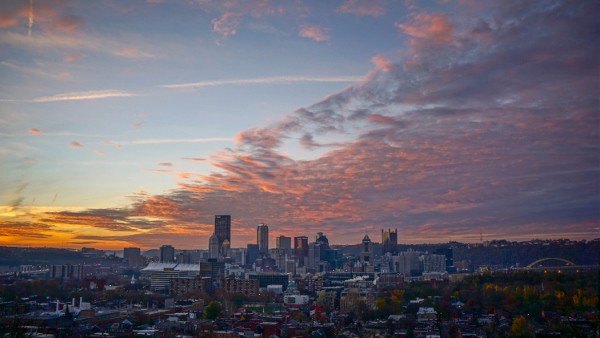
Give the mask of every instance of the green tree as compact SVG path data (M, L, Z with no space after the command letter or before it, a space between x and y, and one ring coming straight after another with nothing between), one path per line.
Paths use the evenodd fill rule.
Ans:
M215 301L212 301L205 307L204 312L204 317L207 319L213 320L217 318L218 318L221 313L222 309L221 304Z

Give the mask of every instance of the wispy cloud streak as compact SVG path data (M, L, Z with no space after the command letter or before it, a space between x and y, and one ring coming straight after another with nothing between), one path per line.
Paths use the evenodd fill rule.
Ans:
M91 91L75 92L58 94L56 95L39 97L32 100L30 102L43 103L50 102L69 101L90 100L99 99L103 99L117 97L127 97L138 96L138 94L117 90L97 90L95 91Z
M135 140L130 142L129 144L136 145L164 144L173 143L196 143L217 142L228 141L233 142L233 138L221 137L210 137L206 138L176 138L154 139L149 139Z
M359 76L342 76L322 77L300 76L281 76L279 77L272 77L252 78L242 79L220 80L215 80L195 82L191 83L173 84L162 85L161 87L166 88L178 89L185 88L196 88L231 85L242 85L265 84L287 84L307 82L328 82L333 83L356 82L363 80L363 77Z

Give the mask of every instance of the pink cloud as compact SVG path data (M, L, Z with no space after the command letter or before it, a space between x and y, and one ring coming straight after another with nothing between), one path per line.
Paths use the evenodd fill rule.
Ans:
M451 41L454 28L452 24L450 24L446 15L444 14L435 14L419 13L421 14L414 15L408 23L396 23L395 25L405 33L415 39L438 43L447 43Z
M36 128L29 128L28 130L30 134L35 135L41 135L42 133L42 131L40 129Z
M96 149L92 151L94 152L94 153L99 156L103 156L106 155L106 152L102 150L98 150Z
M376 69L381 70L385 72L389 72L393 67L393 63L383 55L377 55L371 58L371 62L375 65Z
M321 42L329 40L329 36L328 35L323 28L320 27L315 25L304 25L300 28L299 32L299 36L302 37L308 38L318 42Z
M117 148L122 148L123 146L122 144L114 141L110 141L104 140L100 142L103 145L111 146Z
M83 56L79 53L68 53L63 59L65 62L70 63L72 63L81 60Z
M217 33L224 36L229 36L237 34L237 29L240 23L240 15L236 13L230 12L226 12L218 19L212 19L213 30Z
M338 9L339 12L361 16L370 16L377 17L386 14L386 9L380 1L374 0L346 0Z

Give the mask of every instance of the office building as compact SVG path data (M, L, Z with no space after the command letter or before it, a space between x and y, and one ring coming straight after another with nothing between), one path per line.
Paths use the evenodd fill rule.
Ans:
M149 278L151 282L150 289L154 291L163 290L169 290L172 279L184 279L195 278L199 273L199 266L195 264L159 263L151 263L141 270L142 276Z
M174 278L170 279L170 290L172 294L178 296L187 295L193 293L209 293L213 291L211 278L195 276L197 277Z
M287 237L282 235L276 238L276 248L279 249L283 249L289 251L287 252L291 251L291 237Z
M212 259L218 259L220 256L220 245L218 237L215 232L210 236L209 241L209 258Z
M420 274L421 270L421 266L419 258L419 253L412 250L401 252L396 256L392 256L393 262L393 268L392 272L402 273L405 276L416 276Z
M258 280L260 288L265 288L269 285L282 285L284 291L287 287L289 282L289 276L284 273L274 273L266 272L264 273L252 273L248 274L248 280Z
M222 246L225 239L231 243L231 215L216 215L214 225L214 232L218 238L219 250L222 250Z
M177 263L186 264L192 264L191 252L184 251L183 252L179 252L176 256L176 261Z
M50 270L50 277L54 279L68 279L81 280L85 278L84 267L83 265L74 265L69 264L65 265L52 265L49 270Z
M160 249L160 262L163 263L173 263L175 260L175 250L173 246L169 245L162 245Z
M393 232L389 229L385 232L382 228L381 232L382 236L382 254L388 253L395 254L397 253L397 247L398 241L397 230L396 228Z
M232 294L242 294L246 296L258 296L259 292L259 281L256 279L241 279L229 277L223 279L221 283L222 288L224 292Z
M310 270L311 269L317 270L321 261L321 244L317 243L310 243L308 246L308 253L307 266Z
M269 243L269 229L267 225L263 223L262 223L258 225L257 230L257 244L259 248L259 253L262 255L268 255Z
M456 268L454 267L453 254L453 249L449 247L442 247L444 248L439 248L434 250L433 253L439 255L444 255L445 259L446 271L450 273L456 271Z
M305 264L305 260L308 256L308 237L304 236L296 236L298 237L294 237L294 253L296 257L298 260L298 265L300 266L304 266Z
M259 248L257 244L247 244L246 253L246 266L252 266L258 257L259 255Z
M430 254L432 255L425 255L423 258L423 269L425 273L436 272L446 272L446 256L442 255Z
M361 267L363 272L374 272L373 252L373 248L372 243L368 235L365 235L362 241L362 250L359 254L359 258Z
M125 262L131 267L140 267L144 265L145 261L142 255L141 256L141 252L140 248L132 247L128 247L123 249L123 257Z

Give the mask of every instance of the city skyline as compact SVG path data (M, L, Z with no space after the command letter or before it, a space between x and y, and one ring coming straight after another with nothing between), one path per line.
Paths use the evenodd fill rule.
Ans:
M274 248L276 236L299 237L325 233L332 244L359 244L365 235L378 243L382 229L397 229L397 243L480 242L480 238L518 240L568 238L576 240L598 238L600 227L600 175L599 88L598 3L592 1L543 3L450 1L407 3L356 0L271 2L270 0L185 2L155 1L140 2L12 1L0 5L0 245L117 249L127 247L158 248L166 242L178 249L208 249L209 238L216 230L220 245L230 235L232 249L256 242L258 224L269 225L269 247ZM217 229L215 215L231 215L230 220Z

